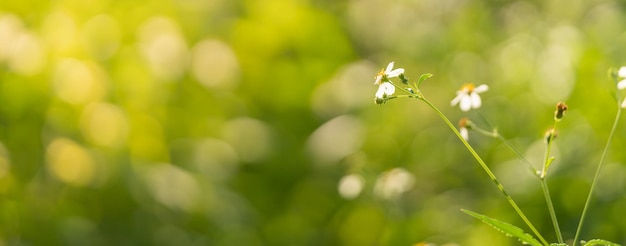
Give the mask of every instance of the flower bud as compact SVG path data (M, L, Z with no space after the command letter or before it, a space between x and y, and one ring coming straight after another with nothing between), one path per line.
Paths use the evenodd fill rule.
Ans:
M377 97L375 97L374 102L379 105L383 104L385 103L385 99Z
M458 122L459 129L459 133L463 139L465 139L467 142L469 139L469 131L472 127L472 122L468 120L470 119L463 117L465 118L460 119L459 124Z
M398 77L400 78L403 84L408 84L408 78L405 77L404 73L401 73Z
M458 123L459 128L464 128L471 129L472 127L472 123L468 118L464 117L465 118L460 119Z
M561 120L564 115L566 112L568 108L568 107L565 103L561 102L559 102L556 106L555 116L554 116L557 121Z
M553 128L551 128L546 131L545 136L546 143L549 144L554 138L555 140L558 135L558 132Z

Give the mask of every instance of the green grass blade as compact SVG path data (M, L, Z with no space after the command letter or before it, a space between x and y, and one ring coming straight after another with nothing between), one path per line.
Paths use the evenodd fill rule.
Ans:
M497 230L505 234L506 236L516 238L522 243L531 245L536 246L542 246L542 244L538 241L531 235L526 233L520 228L505 222L500 221L468 210L462 209L463 212L491 226Z
M586 246L594 246L598 245L609 246L620 246L619 244L611 242L606 240L598 239L595 239L588 241L583 245Z

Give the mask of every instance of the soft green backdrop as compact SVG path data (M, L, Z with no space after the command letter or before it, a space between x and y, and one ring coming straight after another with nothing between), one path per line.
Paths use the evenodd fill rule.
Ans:
M555 103L564 100L570 107L555 144L556 159L548 180L565 239L572 239L596 165L616 111L615 88L606 71L626 64L626 5L621 1L602 0L492 1L462 0L247 0L175 0L129 1L100 0L0 1L0 245L409 245L421 243L472 245L516 245L520 244L460 212L460 208L470 209L526 228L459 141L430 109L416 100L393 100L382 106L373 104L375 73L393 60L413 80L423 73L436 74L422 86L422 91L454 121L466 116L485 127L477 113L464 113L448 104L463 83L489 84L480 113L535 164L543 158L543 134L552 123ZM626 244L626 132L622 123L618 129L581 238L601 238ZM556 241L538 182L501 142L472 133L469 139L548 241ZM337 190L341 177L355 173L363 176L365 187L355 199L344 199ZM407 171L402 178L389 181L393 195L374 190L381 174L394 168Z

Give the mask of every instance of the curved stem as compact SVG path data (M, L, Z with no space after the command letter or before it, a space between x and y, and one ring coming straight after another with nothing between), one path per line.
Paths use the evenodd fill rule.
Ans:
M535 176L539 177L539 174L535 167L525 158L523 154L519 151L502 135L498 132L496 128L492 127L488 120L483 115L480 111L476 111L477 114L487 126L494 129L495 137L497 138L504 143L507 147L508 148L517 155L520 160L521 161L527 165L529 169Z
M547 173L547 169L550 163L550 156L551 148L555 138L557 125L558 125L558 121L556 119L551 130L552 132L548 133L550 134L547 140L547 148L545 154L544 162L540 176L541 179L544 179Z
M531 172L537 177L539 177L539 174L537 170L521 153L515 147L511 145L511 143L500 134L498 132L498 136L497 136L507 147L517 155L520 160L526 164Z
M551 198L547 184L545 177L544 179L541 179L541 184L542 188L546 201L551 218L556 235L559 243L563 243L563 240L559 225L552 202Z
M551 149L555 137L557 125L558 125L558 120L555 120L553 127L548 139L546 151L542 171L539 177L541 181L541 185L549 212L554 229L559 243L563 243L563 240L559 225L549 191L546 180L547 170L552 161L550 157Z
M436 112L439 116L457 136L477 161L492 181L497 187L520 217L532 231L540 240L544 245L548 245L548 243L541 235L528 219L504 188L490 169L485 163L482 159L471 146L460 134L456 128L444 114L433 104L422 96L417 98L423 101Z
M618 108L615 119L608 138L607 142L603 151L595 173L593 181L584 206L578 226L576 232L574 239L573 246L577 244L584 221L596 184L609 147L611 143L621 115L622 108L618 104Z
M546 174L550 159L550 155L551 145L553 141L555 136L550 136L544 160L544 164L541 172L539 173L525 157L517 150L500 134L495 130L491 135L499 139L511 150L515 153L522 162L526 163L535 176L540 179L542 189L546 201L553 226L559 243L563 243L562 235L560 229L559 225L549 191L546 180L545 175ZM477 112L484 122L489 126L489 124L485 117L479 112ZM556 121L552 129L556 129L558 121ZM484 131L478 127L479 132Z

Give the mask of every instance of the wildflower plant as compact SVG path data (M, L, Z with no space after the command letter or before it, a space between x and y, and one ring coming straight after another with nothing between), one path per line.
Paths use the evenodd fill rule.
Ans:
M434 75L428 73L420 75L417 81L411 81L406 77L402 68L393 69L395 62L391 62L375 76L375 84L379 86L374 98L375 104L383 104L390 100L398 98L412 98L423 102L435 112L458 138L470 153L530 231L528 234L521 228L475 212L463 209L463 212L493 227L507 236L516 238L524 244L537 245L556 245L561 246L568 245L564 241L554 208L547 183L550 167L555 159L551 154L552 147L557 137L559 124L566 116L569 107L563 102L556 103L552 125L545 133L545 154L539 171L504 137L496 129L490 130L483 129L467 118L462 118L458 123L458 128L430 101L424 95L420 89L420 84ZM557 242L549 243L528 218L512 197L508 193L489 167L468 141L470 132L475 132L481 135L498 139L517 155L521 162L525 163L541 185L547 207L552 223ZM586 241L579 241L580 234L585 220L600 172L620 118L622 108L626 108L626 100L622 100L620 95L616 92L617 106L617 112L608 138L596 169L595 175L582 211L572 246L580 244L585 246L598 245L619 245L606 240L598 239ZM459 105L460 110L465 112L479 109L483 103L479 94L487 91L489 87L484 84L477 86L469 83L464 85L456 92L456 96L451 101L451 106ZM626 88L626 67L622 67L616 71L611 71L611 75L616 84L618 91ZM489 125L483 116L478 113L484 122Z

